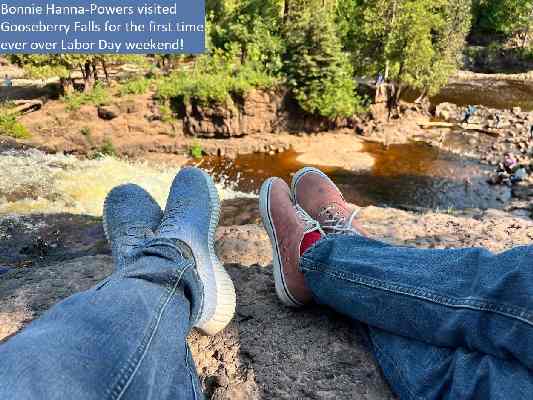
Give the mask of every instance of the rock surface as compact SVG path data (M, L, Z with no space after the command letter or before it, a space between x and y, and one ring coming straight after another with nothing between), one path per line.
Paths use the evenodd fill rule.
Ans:
M394 399L372 356L362 343L361 326L327 309L316 307L300 310L286 309L276 298L271 270L271 251L266 233L258 224L221 226L217 232L216 250L235 282L238 298L237 312L233 321L224 332L210 339L192 331L189 341L206 394L210 399L291 399L300 398L323 399ZM18 263L18 268L0 276L0 340L6 340L55 303L73 293L89 288L112 271L112 262L98 221L90 219L83 224L77 219L60 218L58 227L53 225L56 219L37 217L35 221L0 221L0 228L11 227L10 236L21 242L35 243L36 236L48 244L63 231L68 232L68 246L58 243L47 252L33 258L33 267ZM430 247L485 246L496 252L521 244L529 244L533 238L533 222L529 219L513 217L502 211L474 211L452 215L445 213L420 214L384 208L369 207L362 210L359 218L372 235L394 243ZM238 208L244 205L230 202L223 205L223 222L238 223ZM249 207L249 220L257 219L257 208ZM76 230L81 224L84 228Z
M223 104L205 106L200 104L192 104L182 105L184 112L184 126L187 133L197 137L211 138L215 137L219 138L238 137L249 135L255 135L267 133L278 133L283 131L300 132L316 132L342 128L352 126L352 121L343 117L332 121L325 118L304 113L284 90L275 91L271 90L252 90L241 97L233 97Z

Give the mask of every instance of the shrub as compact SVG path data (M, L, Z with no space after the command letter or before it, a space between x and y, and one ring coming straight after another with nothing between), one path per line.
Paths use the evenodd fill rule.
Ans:
M203 155L203 151L201 145L197 143L193 143L193 144L190 148L190 153L193 158L197 159L201 159Z
M255 63L240 63L238 55L240 50L237 45L225 50L217 49L211 54L199 57L193 69L179 71L157 81L156 86L156 98L165 101L177 98L188 104L193 100L201 104L224 103L229 100L232 95L242 95L254 88L270 88L278 84L278 80Z
M63 97L63 101L67 104L66 105L67 110L72 111L78 110L82 105L93 105L97 106L109 104L111 100L111 95L109 89L100 84L96 84L91 91L86 93L78 92L74 92Z
M91 136L91 129L88 127L83 127L80 129L80 133L84 136Z
M104 139L104 140L99 150L99 154L101 155L114 157L118 154L117 153L116 149L110 139Z
M172 110L171 107L166 104L162 104L164 105L160 105L159 110L161 117L161 121L166 123L170 123L174 118L174 115Z
M18 139L27 139L31 137L31 135L27 128L17 121L17 114L10 110L10 107L4 106L0 108L0 135L4 135L12 137Z
M143 77L139 77L141 78L137 78L129 80L120 86L119 91L120 96L132 95L141 95L146 93L149 89L151 84L151 80Z

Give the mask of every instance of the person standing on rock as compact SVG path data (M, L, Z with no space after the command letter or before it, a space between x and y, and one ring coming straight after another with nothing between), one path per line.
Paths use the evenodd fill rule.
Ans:
M498 129L501 127L501 116L499 112L498 111L495 115L495 128Z
M296 308L315 303L324 305L365 324L368 341L391 387L401 400L474 399L507 400L533 400L533 246L518 247L497 255L481 248L449 249L422 249L392 245L369 238L357 221L357 210L347 203L334 183L322 172L313 168L305 168L294 175L291 188L280 178L271 178L263 184L260 196L260 209L263 222L272 243L274 280L277 295L285 305Z
M191 328L195 327L205 334L212 335L224 328L232 318L235 310L235 292L232 281L215 255L214 234L218 221L220 209L217 191L210 177L198 168L184 168L176 177L172 185L164 214L150 195L136 185L120 186L112 190L105 201L103 222L106 235L111 245L116 268L113 274L90 290L72 296L59 303L21 332L0 346L0 400L96 399L202 399L203 395L186 339Z
M13 82L12 81L7 74L4 77L3 86L7 87L11 87L13 86Z
M471 105L469 105L466 110L465 113L463 123L464 123L468 124L471 118L476 112L477 111L475 106Z

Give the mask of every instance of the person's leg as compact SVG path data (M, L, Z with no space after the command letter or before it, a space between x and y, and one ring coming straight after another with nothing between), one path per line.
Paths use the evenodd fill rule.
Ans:
M129 185L111 193L114 200L106 202L104 222L106 233L111 242L117 269L113 275L90 290L73 296L58 304L0 348L0 399L194 399L202 397L198 380L185 339L192 325L214 334L231 320L233 308L226 306L235 299L234 292L221 294L218 288L221 275L226 286L229 278L220 265L214 271L216 259L206 260L203 253L211 253L212 235L218 221L219 203L210 178L198 170L185 169L177 175L172 188L164 218L164 229L154 236L153 229L158 226L161 213L154 201L136 187ZM212 313L223 302L225 314Z
M357 235L330 235L316 244L303 255L300 266L317 302L328 305L336 310L353 318L389 332L440 346L451 347L464 347L503 358L518 360L529 368L533 368L533 354L531 347L533 335L533 269L530 262L533 257L533 247L518 247L497 256L483 249L461 249L439 250L392 246Z
M438 347L419 341L392 334L372 327L368 327L368 335L369 343L385 377L396 394L403 400L434 400L449 399L472 400L482 399L501 400L513 399L526 400L533 398L533 373L517 361L505 360L489 355L461 348Z
M59 303L0 348L0 399L94 399L193 398L200 395L199 385L185 341L195 314L193 307L202 292L194 268L194 261L185 245L166 239L156 239L152 233L161 221L162 213L156 202L142 189L134 185L125 185L114 189L108 196L104 208L104 229L111 244L116 270L111 276L88 291L74 295Z
M336 231L347 232L362 231L354 219L355 213L347 205L335 186L329 181L320 182L315 179L324 180L323 174L312 174L307 201L293 189L292 195L286 184L281 179L271 178L263 184L260 197L260 208L263 222L272 243L276 290L283 303L295 307L310 303L310 294L315 296L319 302L330 305L344 313L355 318L359 307L370 308L382 319L391 318L395 320L395 303L381 299L388 293L371 295L365 292L358 296L350 289L339 286L326 293L312 286L314 278L298 271L299 260L314 249L308 250L318 238ZM478 399L482 398L501 399L511 398L528 399L533 395L531 375L528 369L516 360L506 360L461 347L455 348L438 347L426 342L405 337L369 326L369 342L388 381L401 399ZM415 306L403 321L396 321L397 325L407 324L407 333L418 332L415 324L430 325L431 321L426 320L429 315L419 315ZM336 278L323 273L316 280L319 284ZM337 255L344 260L351 260L355 257L349 250ZM377 252L391 246L378 242L374 242ZM302 211L302 205L293 205L292 200L297 199L306 206ZM324 208L324 198L334 201L328 201ZM317 230L316 222L322 226Z
M201 398L201 391L185 340L194 317L193 307L200 291L193 260L185 251L185 246L155 238L136 251L135 258L125 271L118 271L94 288L70 297L55 306L0 348L0 398L5 400L46 399L189 399Z
M345 202L339 190L327 176L315 169L305 169L295 174L293 182L293 197L310 216L318 221L327 234L303 255L300 262L300 268L316 300L358 320L392 333L444 347L463 347L500 357L519 360L528 367L533 367L533 354L529 345L533 340L533 272L532 263L533 247L518 247L497 256L484 249L419 249L411 247L393 246L365 237L356 222L352 207Z

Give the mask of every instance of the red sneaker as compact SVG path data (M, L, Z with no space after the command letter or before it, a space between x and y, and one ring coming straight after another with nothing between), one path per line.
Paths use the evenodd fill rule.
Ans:
M310 217L318 222L326 234L337 233L352 233L365 234L364 230L358 224L355 219L360 209L346 202L340 190L327 175L318 169L311 167L306 167L297 172L292 179L291 192L295 201Z
M281 178L271 178L263 183L260 195L260 210L263 224L271 241L273 252L273 269L276 291L277 295L284 304L293 307L299 307L312 302L311 293L305 282L303 273L299 269L300 253L310 246L310 241L306 239L305 248L302 250L302 241L313 235L317 241L322 235L322 231L317 221L313 220L303 209L293 204L289 187Z

